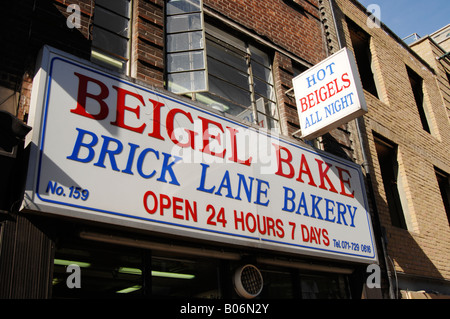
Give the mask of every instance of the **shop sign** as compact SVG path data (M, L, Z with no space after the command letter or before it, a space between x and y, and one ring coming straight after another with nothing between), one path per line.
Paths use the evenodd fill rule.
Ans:
M222 243L367 263L376 262L376 252L360 166L353 163L254 127L249 126L169 93L145 87L98 69L89 63L45 47L41 66L33 82L32 113L34 119L29 172L23 210L52 214L147 230L155 234L167 234Z
M311 139L320 136L349 121L366 113L367 109L362 87L354 57L346 47L336 53L293 79L293 85L301 129L301 134L304 139Z

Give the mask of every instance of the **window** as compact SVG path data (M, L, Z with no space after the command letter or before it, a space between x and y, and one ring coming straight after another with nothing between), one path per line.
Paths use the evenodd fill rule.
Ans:
M450 226L450 175L441 170L437 168L435 168L435 172L439 187L442 199L445 209L447 217Z
M352 44L361 80L364 89L369 92L373 95L378 98L378 94L375 80L373 71L372 70L372 54L370 50L370 35L368 34L354 22L347 18L347 23L349 30Z
M96 0L93 22L92 35L92 41L91 60L94 62L121 72L126 72L127 64L129 57L130 25L131 8L130 7L130 0L117 0L113 1L103 0Z
M408 67L406 67L411 86L414 96L414 97L418 110L422 126L422 127L426 132L430 133L430 128L427 119L425 111L424 101L423 84L423 80L418 74Z
M166 13L167 24L166 33L166 43L167 59L168 89L175 93L189 93L207 90L206 63L204 33L204 25L202 7L202 0L196 0L187 1L181 0L171 0L167 2Z
M198 7L191 4L182 5L185 1L172 1L167 4L177 4L176 10L169 5L166 13L167 17L167 31L166 35L167 53L167 85L169 90L175 93L184 94L221 112L232 114L241 119L268 129L274 129L279 132L279 118L275 95L270 58L268 54L246 39L231 34L210 24L204 23ZM184 43L178 43L176 38L185 39ZM175 17L183 19L183 23L178 23ZM204 39L201 29L204 28ZM204 58L206 48L206 61ZM200 6L202 2L196 2Z
M397 145L379 136L374 136L376 149L381 172L385 192L392 225L405 229L407 228L402 206L399 190L399 169L397 159Z

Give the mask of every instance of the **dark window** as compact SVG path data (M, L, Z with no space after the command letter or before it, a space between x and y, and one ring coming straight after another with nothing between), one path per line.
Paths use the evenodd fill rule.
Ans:
M450 226L450 175L441 170L436 168L435 167L435 171L436 177L438 182L441 195L449 223Z
M397 145L379 136L375 136L375 144L379 163L388 206L392 225L405 229L407 229L398 188L398 177L399 177L397 157Z
M101 0L96 0L93 22L92 35L92 44L91 59L95 62L107 67L125 72L127 62L129 58L130 21L130 0L117 0L113 1Z
M354 22L347 18L346 19L350 34L352 44L361 80L364 89L369 92L373 95L378 98L378 94L375 81L374 74L372 70L372 54L370 50L370 35L367 33Z
M415 100L418 110L423 129L430 134L430 128L427 119L425 111L424 103L423 80L418 74L408 67L406 67L411 86L414 96Z

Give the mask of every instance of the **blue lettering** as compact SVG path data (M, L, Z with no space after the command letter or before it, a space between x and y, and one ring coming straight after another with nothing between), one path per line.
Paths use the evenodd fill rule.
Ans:
M112 169L116 171L119 171L117 164L115 160L115 155L122 153L123 147L122 143L118 140L110 137L104 136L102 135L103 139L104 139L99 157L99 158L98 162L93 165L104 168L106 168L107 167L103 164L108 153ZM108 147L110 143L111 142L116 143L116 148L113 150L109 150Z
M337 202L337 206L338 218L337 222L338 224L342 224L341 220L341 216L342 216L342 220L345 225L348 226L346 222L345 217L346 209L345 204L343 204L339 202Z
M141 153L138 158L137 165L137 169L140 176L147 179L152 178L156 173L156 171L154 169L152 173L148 174L149 175L144 174L143 169L142 171L143 163L144 159L147 153L151 152L155 154L155 156L159 161L159 152L158 152L151 148L145 148Z
M233 198L232 193L231 184L230 182L229 171L227 170L224 175L221 183L216 193L214 194L221 196L222 196L221 191L221 190L223 187L227 188L228 192L226 196L226 197L231 198Z
M295 191L287 187L283 187L285 191L284 194L284 205L282 209L283 211L292 212L295 210L295 205L294 201L295 197ZM288 208L288 200L291 207L292 205L292 208ZM288 193L292 194L289 197Z
M322 199L323 198L318 196L316 197L315 195L311 195L312 199L312 212L310 217L315 218L316 218L315 214L316 210L318 215L317 218L323 220L323 218L319 209L318 205ZM318 199L316 202L316 198Z
M130 147L130 150L127 162L127 164L126 168L121 172L126 173L132 175L133 175L132 169L132 165L134 160L135 152L136 154L136 149L140 147L139 145L128 143Z
M93 148L98 142L98 137L93 133L82 129L76 128L78 132L78 134L72 154L66 158L68 159L85 163L92 161L95 155ZM85 147L88 151L88 155L84 158L80 158L79 155L81 147ZM83 143L84 137L85 135L89 135L93 138L92 139L90 143Z
M253 182L254 178L253 177L249 177L250 183L249 183L250 185L248 186L245 181L245 176L241 174L238 173L239 181L238 189L238 193L235 199L241 200L240 194L241 192L241 185L245 186L244 187L248 202L252 201L251 200L251 195Z
M303 215L309 217L308 211L305 198L304 192L302 192L301 195L298 208L296 214L301 214L300 210L303 209L304 209L304 211Z
M157 180L158 181L167 182L165 178L166 172L169 172L171 178L171 182L168 183L175 185L180 185L174 173L173 168L172 168L174 164L182 159L181 157L174 156L175 160L173 161L169 164L169 161L172 156L169 154L163 152L164 160L160 176Z
M267 189L263 190L262 190L261 186L264 184L268 187L266 188L270 188L269 182L257 179L257 188L256 201L253 203L264 206L268 206L269 202L269 200L268 200L265 202L261 202L261 194L264 194L267 199Z
M197 189L197 190L209 193L213 193L215 186L211 187L213 188L206 189L205 186L206 172L209 165L202 163L199 164L202 166L202 172L200 181L200 185Z
M326 205L326 215L325 220L330 222L334 222L336 217L334 215L334 208L335 202L331 200L327 199L325 199ZM332 220L331 218L330 220L330 216L333 216ZM331 206L332 203L332 208Z

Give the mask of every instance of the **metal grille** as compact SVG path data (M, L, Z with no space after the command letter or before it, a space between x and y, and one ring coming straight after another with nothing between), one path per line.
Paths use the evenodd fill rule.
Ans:
M262 276L258 269L252 265L248 265L243 268L241 276L241 280L243 287L248 293L252 295L256 295L259 294L262 288L263 282Z

